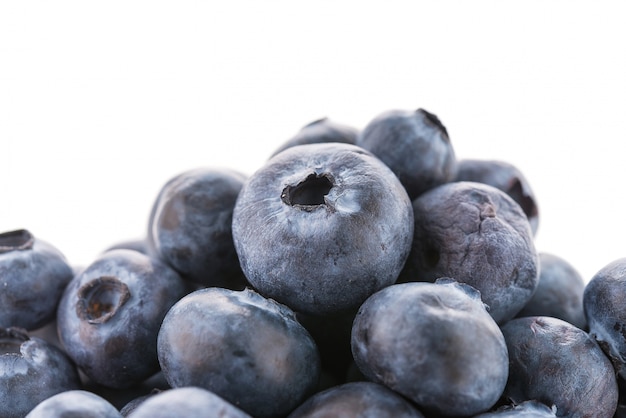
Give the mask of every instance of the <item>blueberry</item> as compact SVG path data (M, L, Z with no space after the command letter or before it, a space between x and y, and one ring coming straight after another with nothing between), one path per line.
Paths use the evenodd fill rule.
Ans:
M556 406L549 407L546 405L533 400L529 400L516 404L503 406L494 411L477 415L473 418L547 418L556 417Z
M497 188L503 191L513 198L520 206L528 218L533 234L537 232L539 221L539 213L537 201L535 194L529 182L520 169L510 163L504 161L496 160L463 159L458 161L456 181L473 181L488 184Z
M512 319L501 327L508 348L510 361L508 382L503 395L513 402L518 403L528 400L536 400L547 405L555 405L557 409L556 416L575 417L612 417L617 407L618 395L618 387L615 372L610 362L597 343L588 333L573 325L557 318L541 316Z
M411 203L405 190L388 167L370 153L354 145L334 143L301 145L287 149L269 160L266 164L249 177L238 198L233 215L233 237L242 268L250 283L262 294L287 305L296 311L310 314L327 315L355 309L372 293L395 282L408 254L413 234L413 217Z
M163 318L170 307L188 292L188 288L178 274L164 263L133 250L118 249L103 253L68 284L59 305L57 319L58 332L62 345L86 376L94 382L108 387L122 389L139 383L159 370L156 347L157 335Z
M585 283L582 277L570 262L556 255L543 252L539 254L539 280L537 288L531 299L517 315L517 317L528 316L552 316L569 322L582 329L586 329L586 321L583 308L583 295L585 287Z
M205 389L197 387L182 387L166 390L156 394L141 402L128 416L130 418L170 418L174 417L197 418L253 418L246 413L215 394Z
M26 331L15 328L0 328L0 418L22 418L38 404L48 398L58 393L79 388L81 383L75 366L63 351L41 339L34 337L30 337Z
M310 395L317 385L320 372L320 360L314 341L305 329L296 319L293 311L248 289L241 291L213 287L195 291L184 297L172 307L163 321L158 337L158 356L164 374L171 387L196 386L207 389L247 412L259 418L284 416Z
M310 398L290 414L287 418L310 418L327 417L358 418L423 418L424 416L414 405L405 398L384 386L373 382L353 382L339 385L318 393Z
M91 418L121 418L122 416L118 410L110 403L105 399L93 393L83 390L68 390L50 397L40 403L31 411L27 414L25 418L66 418L70 417Z
M30 231L21 229L0 234L0 327L18 327L28 330L40 328L54 320L58 303L65 287L73 277L73 271L62 254L55 247L37 238Z
M624 303L626 299L626 258L620 258L608 264L597 272L587 284L584 290L583 301L583 306L590 334L597 340L604 351L611 360L616 370L622 379L626 378L626 307Z
M452 181L456 174L456 157L447 130L437 116L423 109L419 109L415 111L393 110L382 113L370 121L357 138L356 144L370 151L384 162L398 177L406 189L411 199L436 186Z
M437 187L425 193L413 201L415 225L412 249L401 275L399 281L433 281L440 277L451 277L468 284L480 291L483 301L489 306L491 314L498 324L513 318L531 298L538 284L539 261L528 220L517 203L505 193L495 187L475 182L452 182Z
M302 127L298 133L285 142L273 152L272 157L286 149L294 146L315 143L322 143L337 142L342 143L355 144L358 133L358 130L352 127L335 122L326 117L314 121Z
M369 380L383 384L413 401L425 412L447 416L469 416L486 411L498 401L504 389L508 375L508 359L506 343L501 331L482 303L479 292L469 286L444 277L435 283L416 282L392 285L374 294L363 303L355 319L352 332L352 348L356 365Z
M241 289L247 284L240 268L232 237L232 214L236 199L243 185L245 178L243 174L228 169L208 168L198 168L180 173L169 180L161 189L153 205L149 219L147 239L150 253L160 258L187 279L205 286L216 286Z

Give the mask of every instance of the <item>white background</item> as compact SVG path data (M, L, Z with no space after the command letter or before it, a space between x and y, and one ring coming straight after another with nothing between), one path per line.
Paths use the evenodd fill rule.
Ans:
M533 186L540 205L540 225L536 239L537 249L567 258L587 280L610 261L626 256L626 215L623 202L625 173L623 144L626 137L626 15L620 1L261 1L0 1L0 232L24 227L59 248L74 265L84 265L113 243L143 236L152 203L163 183L179 172L201 166L230 167L251 175L276 148L310 121L324 116L360 129L383 110L424 108L438 115L448 129L458 158L504 159L520 168Z

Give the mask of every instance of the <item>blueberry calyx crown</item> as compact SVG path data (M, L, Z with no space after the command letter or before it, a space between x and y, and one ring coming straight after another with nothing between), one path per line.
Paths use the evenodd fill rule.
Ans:
M312 173L299 183L295 185L288 185L282 190L281 199L285 204L302 209L307 211L311 211L326 204L325 196L329 193L333 186L332 178L327 174L322 174Z
M506 192L518 203L528 218L535 217L538 215L538 210L532 197L524 188L522 183L520 179L516 177L517 178L512 179Z
M24 229L15 230L7 232L0 234L0 254L15 251L31 249L34 244L34 236L28 230Z
M130 297L130 292L126 284L120 281L118 278L109 276L101 276L83 285L78 291L78 302L76 306L77 314L80 318L92 324L99 324L104 323L111 319Z
M446 128L441 121L436 115L421 108L420 107L417 111L425 116L426 121L430 122L433 126L434 124L438 130L442 132L443 135L442 135L444 139L449 141L449 136Z
M16 354L20 356L21 352L20 348L23 342L27 341L30 339L26 331L22 329L13 327L7 328L0 328L0 355L11 354L15 355Z
M482 295L480 291L476 288L464 282L462 282L450 277L441 277L435 280L435 284L442 285L450 286L456 288L460 290L472 299L476 301L482 305L488 313L490 311L490 307L482 301Z
M244 298L246 303L275 312L288 319L297 321L295 314L290 308L274 299L265 297L258 293L257 291L250 287L247 287L240 291Z

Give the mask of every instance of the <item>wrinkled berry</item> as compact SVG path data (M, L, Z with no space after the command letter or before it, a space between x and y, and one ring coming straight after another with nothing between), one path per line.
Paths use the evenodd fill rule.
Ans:
M398 281L433 281L440 277L450 277L470 285L480 291L483 302L489 306L489 312L499 324L516 315L531 298L538 284L539 260L528 220L517 203L505 193L495 187L475 182L454 182L439 186L423 194L413 201L415 225L411 252Z

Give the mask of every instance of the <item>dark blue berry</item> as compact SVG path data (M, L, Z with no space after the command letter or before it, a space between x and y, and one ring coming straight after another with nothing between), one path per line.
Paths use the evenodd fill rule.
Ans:
M254 416L259 418L284 416L309 396L316 387L320 373L319 356L314 341L289 308L264 297L249 289L240 291L214 287L197 290L183 298L172 307L163 321L158 338L158 356L164 374L171 387L196 386L207 389Z
M80 380L78 372L74 364L63 351L41 339L29 336L26 331L14 328L0 328L0 418L22 418L38 404L51 396L65 391L79 389L80 385Z
M53 321L56 315L56 309L64 289L73 277L73 271L62 254L53 246L37 238L27 230L16 230L0 234L0 327L18 327L28 330L33 330L41 327Z
M518 204L509 196L495 187L475 182L451 182L437 187L423 194L413 201L415 225L412 248L399 281L433 281L440 277L450 277L470 285L480 291L482 299L489 307L489 311L497 322L501 323L515 316L531 298L538 284L539 260L528 220Z
M612 417L616 409L618 400L618 386L614 368L597 343L588 333L565 321L552 317L537 316L512 319L501 327L508 348L510 361L509 378L503 396L516 404L528 400L536 400L547 405L555 405L557 409L556 415L562 417Z
M355 362L362 373L370 380L381 383L410 399L426 412L448 416L469 416L486 411L498 401L507 381L509 364L505 340L498 326L486 309L477 290L449 279L442 279L436 283L416 282L392 285L372 295L360 308L355 319L352 332L352 346Z
M447 130L437 116L423 109L419 109L415 111L395 110L387 111L374 118L361 132L357 139L356 144L370 151L384 162L398 177L406 189L411 199L434 187L453 180L456 173L456 157Z
M243 271L251 284L262 294L287 305L297 311L312 314L332 314L356 308L372 293L395 282L408 254L413 234L413 217L411 203L405 190L388 167L370 153L354 145L334 143L301 145L287 149L274 157L248 179L237 201L233 216L233 236Z
M104 386L121 389L137 384L159 371L156 346L157 336L161 322L169 308L188 292L188 287L178 274L164 263L133 250L118 249L105 252L73 279L67 287L59 305L57 320L58 333L63 347L89 379Z
M241 270L233 242L231 226L234 205L245 179L244 175L234 171L225 169L199 168L184 172L172 178L163 186L153 206L149 220L147 239L150 252L165 262L187 279L205 286L217 286L241 289L247 284Z

